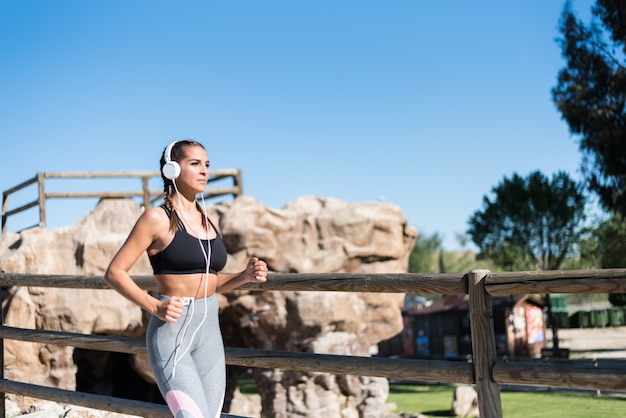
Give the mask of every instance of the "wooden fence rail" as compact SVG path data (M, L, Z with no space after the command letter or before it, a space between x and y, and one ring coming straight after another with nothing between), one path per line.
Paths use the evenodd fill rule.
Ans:
M226 362L230 365L365 376L443 383L457 383L475 385L478 395L480 413L482 418L502 418L502 411L500 394L500 385L543 386L556 388L589 389L626 392L626 361L554 364L533 362L505 362L497 358L491 301L492 295L500 294L555 293L626 293L626 269L610 269L606 270L591 270L496 273L485 270L474 270L466 274L425 274L407 273L399 274L271 273L266 283L244 285L244 289L267 291L283 291L287 290L440 294L467 294L469 298L470 327L473 353L471 362L448 360L427 360L348 356L226 347ZM69 391L1 379L0 393L14 393L66 403L127 414L154 417L170 416L167 409L161 405ZM145 341L140 339L16 328L0 325L0 343L7 339L61 345L96 350L136 354L145 351ZM0 286L27 286L94 289L108 289L103 277L0 273ZM133 278L144 290L155 290L156 285L152 276L138 276ZM0 416L4 416L4 403L0 402ZM1 359L4 370L3 354Z
M46 226L46 200L54 198L115 198L138 197L142 198L143 207L148 207L153 203L161 198L164 190L149 190L149 179L160 178L160 171L129 171L124 172L40 172L30 179L2 192L2 208L1 233L5 234L8 217L17 214L34 207L39 207L39 221L36 226ZM46 179L55 179L94 179L135 178L141 180L141 190L131 191L70 192L54 192L46 191ZM211 169L204 197L208 199L226 195L238 196L242 194L242 177L240 169ZM38 198L9 210L8 200L9 196L33 184L37 184L37 197ZM209 187L223 179L231 179L233 183L231 187Z

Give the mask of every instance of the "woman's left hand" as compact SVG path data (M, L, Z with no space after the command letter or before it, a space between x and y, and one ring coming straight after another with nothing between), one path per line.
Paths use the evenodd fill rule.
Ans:
M253 282L264 282L267 280L267 276L268 270L266 262L256 257L252 257L247 264L245 272L246 277Z

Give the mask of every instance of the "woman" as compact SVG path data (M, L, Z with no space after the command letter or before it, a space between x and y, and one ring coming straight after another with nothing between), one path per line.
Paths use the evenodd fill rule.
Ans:
M161 159L161 171L164 182L164 202L162 206L148 209L140 216L125 242L112 260L105 274L107 283L125 297L152 314L147 330L146 343L150 363L158 386L174 417L219 417L222 407L225 388L225 365L223 343L218 321L218 302L215 293L229 291L249 282L265 282L268 270L266 263L254 257L250 259L245 270L235 274L220 274L227 261L227 252L216 225L197 202L196 195L204 193L208 177L209 162L204 147L195 140L174 141L167 146ZM154 297L138 287L129 275L129 271L145 250L148 254L158 286L158 296Z

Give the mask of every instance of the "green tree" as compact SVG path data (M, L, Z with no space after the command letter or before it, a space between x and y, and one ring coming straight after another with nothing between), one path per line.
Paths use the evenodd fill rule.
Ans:
M596 253L599 259L600 268L610 269L611 268L622 268L626 266L626 228L626 222L622 216L616 214L600 223L598 227L592 230L588 239L589 245L588 250ZM612 293L608 295L608 300L615 306L626 306L626 294L622 293Z
M600 268L610 269L611 268L621 268L626 266L626 240L623 238L626 237L626 223L621 215L615 215L600 223L597 228L592 231L593 236L597 244L596 250L599 257Z
M419 235L411 253L409 256L409 262L408 271L412 273L435 273L439 271L437 263L437 259L438 255L441 250L442 240L439 235L436 233L430 236L425 236Z
M559 172L553 176L551 181L539 171L535 171L525 178L515 174L509 179L505 177L501 183L492 189L495 196L494 200L490 200L488 196L483 196L483 209L475 212L469 219L469 228L467 232L480 251L479 258L490 258L497 266L506 271L525 270L544 270L560 268L567 256L571 254L581 236L581 229L585 216L585 199L582 186L573 181L565 172Z
M626 2L619 0L598 0L592 10L592 20L588 26L576 18L568 1L561 14L559 43L567 66L559 72L557 84L552 90L553 100L572 133L578 136L580 150L583 155L581 170L590 190L598 195L600 205L609 212L615 211L626 217L626 70L624 63L626 48Z
M419 235L409 257L409 264L408 271L412 273L465 273L473 269L492 269L493 266L490 260L483 260L477 261L475 252L469 250L457 251L444 251L442 247L442 238L437 232L432 235ZM463 235L457 237L462 247L466 246L468 238Z
M554 174L551 182L537 170L525 179L514 173L511 179L504 178L500 184L491 190L496 195L493 201L484 195L482 211L477 211L470 217L468 234L480 250L479 256L491 258L493 262L504 270L537 270L558 269L571 252L581 236L582 224L585 218L585 197L582 191L582 186L571 180L565 172ZM559 349L558 331L555 319L552 313L550 295L544 295L553 331L553 347Z
M562 268L568 270L599 269L601 265L601 261L600 246L597 238L595 234L595 227L591 226L584 229L581 233L581 237L577 245L577 256L566 259Z

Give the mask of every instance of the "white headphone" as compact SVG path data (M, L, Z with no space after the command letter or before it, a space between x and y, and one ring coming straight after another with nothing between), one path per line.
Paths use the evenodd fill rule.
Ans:
M178 178L181 172L181 168L177 161L171 161L171 152L173 147L178 141L174 141L167 146L164 153L164 159L165 163L162 169L162 173L164 177L170 180L174 180L174 179Z

